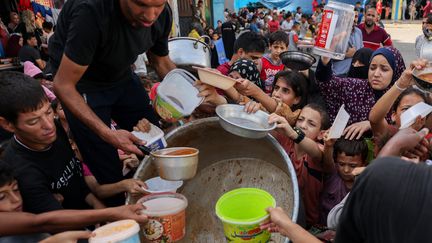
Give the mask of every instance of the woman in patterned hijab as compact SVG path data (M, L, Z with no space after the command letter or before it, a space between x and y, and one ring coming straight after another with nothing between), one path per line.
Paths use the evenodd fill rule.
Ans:
M400 77L405 68L405 63L399 51L393 47L383 47L376 50L372 55L368 75L368 79L346 78L336 77L332 72L332 61L325 65L320 59L316 73L316 78L327 107L332 122L333 122L341 105L345 103L345 109L350 115L349 126L345 131L345 137L351 137L354 133L355 137L359 137L365 132L370 130L370 124L368 120L369 113L375 103ZM390 115L387 117L390 119Z
M242 78L247 79L254 83L259 87L262 89L263 88L259 75L260 74L254 62L250 60L244 59L239 59L232 65L229 72L229 76L235 79Z

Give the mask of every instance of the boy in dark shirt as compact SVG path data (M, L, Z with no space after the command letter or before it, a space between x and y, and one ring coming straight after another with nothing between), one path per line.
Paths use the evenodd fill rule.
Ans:
M64 208L69 209L82 209L91 207L98 208L104 207L102 203L90 192L84 181L79 160L75 157L65 133L60 124L54 124L54 113L43 90L38 81L21 73L15 72L2 72L0 76L0 126L9 132L13 132L14 136L2 156L3 160L13 166L16 172L26 211L34 213L40 213ZM64 199L61 204L52 194L60 194Z
M230 61L221 65L217 68L222 74L228 76L231 67L237 60L242 59L248 59L253 61L257 61L261 58L265 51L266 45L264 38L262 36L252 32L246 32L241 34L235 42L233 48L234 46L234 53Z

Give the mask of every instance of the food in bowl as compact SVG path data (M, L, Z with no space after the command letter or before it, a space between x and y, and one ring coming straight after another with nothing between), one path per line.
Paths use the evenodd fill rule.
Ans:
M413 70L413 76L416 83L418 87L425 91L432 92L432 67L429 66L421 70L416 70L418 69Z
M156 151L151 153L154 162L161 178L167 180L185 180L193 178L195 176L198 166L198 158L199 150L195 148L183 147L176 147L174 148L168 148Z
M196 149L178 149L180 150L175 150L167 153L164 155L177 156L186 155L190 155L196 153Z
M430 83L432 83L432 73L425 73L427 74L422 74L417 77L419 78Z

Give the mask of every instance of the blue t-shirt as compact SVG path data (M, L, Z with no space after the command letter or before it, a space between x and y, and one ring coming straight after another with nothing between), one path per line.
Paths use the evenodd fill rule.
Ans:
M252 32L259 33L259 30L256 23L251 23L250 25L250 29Z

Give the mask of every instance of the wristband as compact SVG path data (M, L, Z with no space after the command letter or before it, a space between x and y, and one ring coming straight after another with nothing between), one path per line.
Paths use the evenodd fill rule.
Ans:
M401 88L398 84L398 82L395 82L394 86L400 91L402 92L408 88Z
M302 130L297 127L293 127L293 129L298 135L298 137L292 141L294 141L294 143L298 144L305 138L305 134Z

